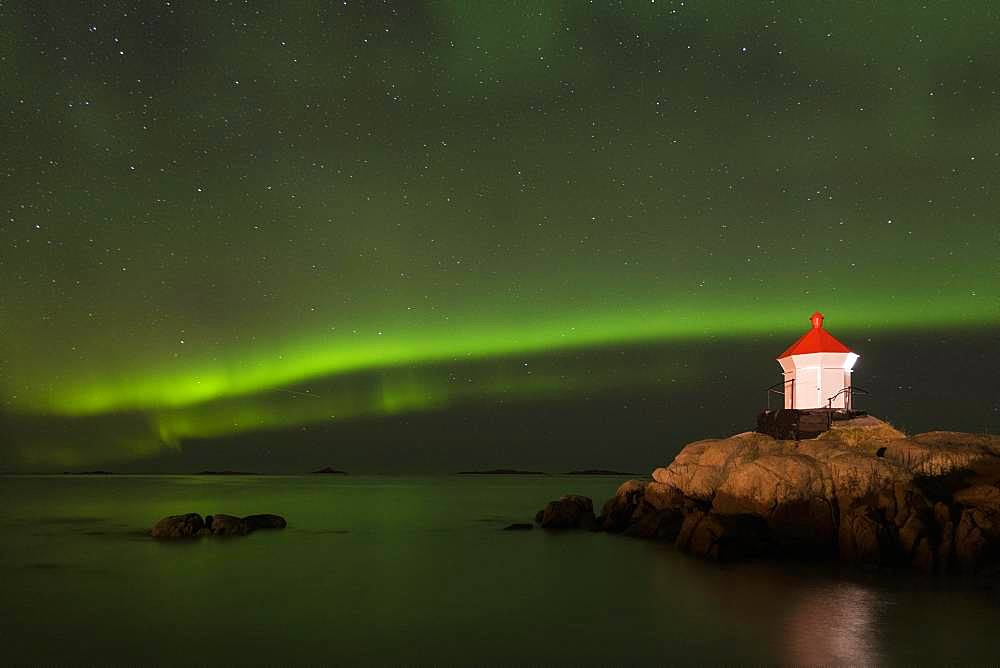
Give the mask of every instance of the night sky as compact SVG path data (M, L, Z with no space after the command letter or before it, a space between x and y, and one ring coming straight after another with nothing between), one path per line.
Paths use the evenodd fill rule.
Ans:
M749 429L780 369L773 358L809 326L808 315L822 309L829 329L861 355L854 382L872 391L867 408L907 429L1000 430L1000 235L996 199L1000 173L1000 18L996 3L690 3L642 2L0 3L0 471L40 471L103 467L124 471L192 470L210 467L292 472L329 465L365 471L446 471L474 466L647 468L664 463L685 440Z

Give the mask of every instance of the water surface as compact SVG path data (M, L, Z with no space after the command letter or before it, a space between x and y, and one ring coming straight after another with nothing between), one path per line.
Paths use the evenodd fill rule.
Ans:
M526 521L548 500L571 491L604 501L621 480L598 477L110 476L0 477L0 564L5 575L0 620L3 662L147 663L430 662L660 663L787 662L897 663L996 660L1000 612L995 595L955 581L848 571L826 565L754 564L719 566L688 558L667 545L602 534L500 531L508 523ZM212 538L174 543L154 541L144 534L160 516L192 511L204 514L276 512L288 517L289 529L229 539Z

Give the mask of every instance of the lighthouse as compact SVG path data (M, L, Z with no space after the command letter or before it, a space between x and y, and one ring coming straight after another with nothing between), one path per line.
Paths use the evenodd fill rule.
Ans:
M852 370L859 356L829 333L823 326L824 315L817 311L810 316L811 328L776 358L784 373L784 408L802 410L825 408L851 410L851 382Z

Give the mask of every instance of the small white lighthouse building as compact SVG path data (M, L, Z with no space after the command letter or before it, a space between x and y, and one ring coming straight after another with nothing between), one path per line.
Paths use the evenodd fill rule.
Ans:
M810 318L812 327L776 359L784 372L784 408L798 410L821 408L850 409L851 379L852 369L859 356L823 328L824 315L817 311Z

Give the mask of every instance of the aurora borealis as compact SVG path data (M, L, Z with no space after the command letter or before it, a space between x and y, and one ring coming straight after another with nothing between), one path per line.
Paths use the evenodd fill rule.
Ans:
M735 424L750 423L764 388L777 377L773 357L804 329L813 309L825 311L830 329L862 353L857 383L884 387L878 408L892 418L895 388L934 386L897 410L931 420L943 400L953 428L996 428L1000 409L995 373L1000 316L1000 235L994 191L1000 180L1000 38L994 4L849 6L796 3L693 4L661 2L353 3L305 2L269 6L238 3L5 3L0 6L0 76L3 110L0 293L0 462L11 471L126 463L140 469L166 452L177 467L215 448L254 454L245 464L266 470L286 440L299 459L324 446L378 471L395 448L357 441L358 422L375 431L405 415L435 413L440 427L504 404L536 419L553 402L669 403L665 387L682 383L687 400ZM964 374L945 390L929 371L956 367ZM553 462L572 447L538 437ZM326 430L316 441L292 443L302 429ZM975 349L962 356L954 347L971 339ZM932 342L917 351L896 341ZM648 443L671 432L634 436ZM720 368L733 381L720 390Z

